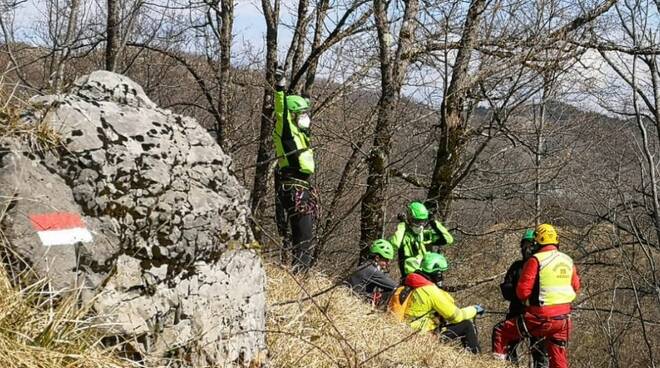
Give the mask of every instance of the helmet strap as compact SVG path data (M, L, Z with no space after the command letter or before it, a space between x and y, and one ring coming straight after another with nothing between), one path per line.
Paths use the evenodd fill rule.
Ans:
M535 241L531 247L531 251L532 255L535 253L536 253L544 246L536 242Z
M522 240L521 243L521 252L523 259L527 259L531 257L536 251L536 247L535 242L527 240Z
M431 279L432 282L440 287L442 284L443 280L443 276L442 272L438 271L434 273L430 275L429 275Z

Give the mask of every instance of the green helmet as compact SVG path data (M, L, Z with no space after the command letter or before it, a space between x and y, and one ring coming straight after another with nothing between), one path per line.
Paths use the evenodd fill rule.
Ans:
M429 217L429 213L427 207L423 203L416 201L412 201L408 206L408 216L409 220L414 221L426 221Z
M310 105L309 100L301 96L296 95L286 96L287 107L290 112L297 113L305 112L310 109Z
M521 240L520 244L523 260L529 259L536 251L537 247L535 244L535 231L532 229L527 229L524 234Z
M388 260L392 260L394 257L394 248L390 242L384 239L378 239L373 242L369 250L370 253L378 255Z
M527 229L524 234L522 238L522 240L526 240L532 242L533 242L535 237L535 233L533 229Z
M427 252L424 256L421 263L420 270L427 274L433 274L439 272L445 272L448 268L448 263L445 257L441 254L432 252Z

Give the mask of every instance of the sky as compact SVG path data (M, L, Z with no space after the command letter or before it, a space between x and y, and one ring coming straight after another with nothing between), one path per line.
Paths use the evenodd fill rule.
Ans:
M261 0L237 0L235 4L234 37L233 51L236 56L248 51L253 55L261 55L265 42L265 23L261 9ZM26 0L15 14L15 26L18 40L39 43L38 37L35 30L35 25L45 19L45 0ZM412 97L416 96L428 103L433 104L433 101L441 101L441 96L437 95L437 90L441 84L440 78L424 71L425 79L432 86L421 90L412 86L404 87L404 94ZM585 58L591 66L578 72L582 78L590 77L602 80L603 66L594 66L599 58L596 54L589 57ZM280 26L279 33L279 53L282 59L291 40L291 32L284 26ZM281 15L285 21L294 11L295 0L283 0ZM584 105L594 107L596 101L586 101L586 95L580 91L577 99ZM151 4L160 4L170 1L183 1L181 0L151 0ZM82 0L84 4L94 5L90 1L101 1L99 0ZM427 96L432 96L430 101Z
M254 44L254 45L263 46L265 34L264 33L266 26L265 21L260 6L256 5L254 1L241 0L236 4L235 11L235 18L234 31L235 37L239 40L247 41Z
M248 43L261 48L264 44L265 30L265 22L260 7L260 2L253 0L237 0L235 7L234 31L236 46L240 48L243 44ZM26 41L32 40L34 43L35 31L35 25L45 19L45 0L28 0L20 6L15 15L15 25L17 32L17 38ZM163 2L163 0L156 0L155 2ZM88 2L91 0L83 0L83 2ZM287 30L282 30L285 34Z

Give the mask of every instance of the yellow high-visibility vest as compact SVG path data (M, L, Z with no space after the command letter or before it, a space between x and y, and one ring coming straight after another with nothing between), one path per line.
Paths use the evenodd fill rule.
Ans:
M540 306L548 306L571 303L576 297L576 293L571 284L573 272L573 261L569 256L557 250L535 253L534 257L539 261L539 302Z

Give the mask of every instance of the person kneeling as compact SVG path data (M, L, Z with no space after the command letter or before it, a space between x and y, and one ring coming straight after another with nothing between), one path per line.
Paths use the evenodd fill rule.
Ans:
M447 261L443 255L437 253L429 252L424 255L419 269L406 277L404 283L413 289L410 303L405 313L405 318L410 324L413 329L421 331L435 331L444 339L452 340L459 339L464 347L474 354L481 352L476 329L472 320L477 316L484 314L484 309L480 304L462 308L457 307L452 297L445 291L440 288L443 278L442 274L448 269Z
M360 295L371 301L374 306L379 306L388 300L393 290L397 287L397 283L389 277L386 271L391 261L394 257L394 248L387 240L379 239L374 242L369 250L370 255L368 260L358 267L358 269L348 278L348 283L353 290Z

